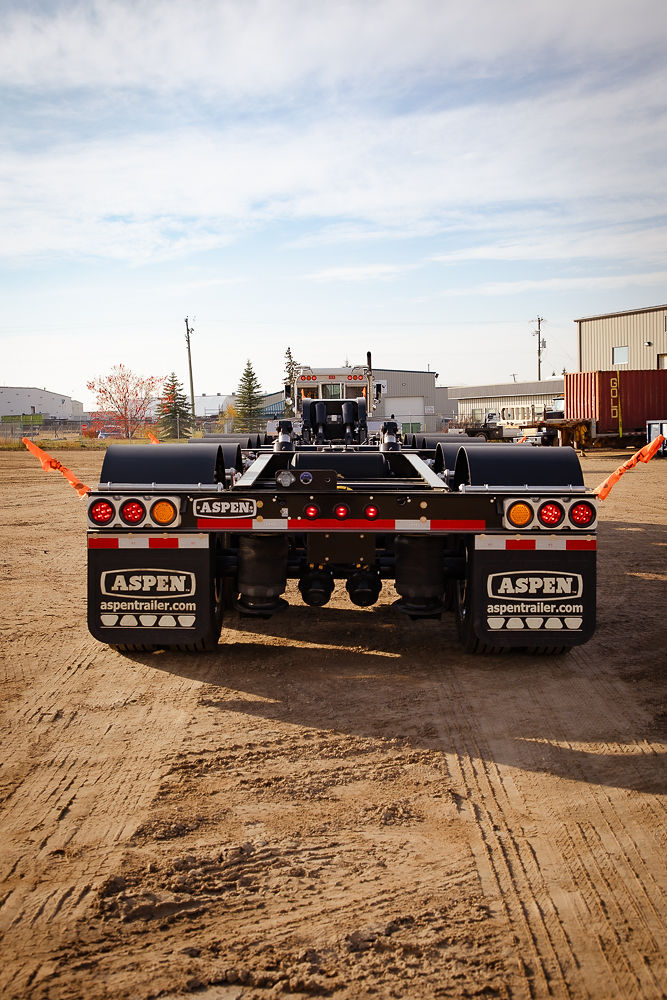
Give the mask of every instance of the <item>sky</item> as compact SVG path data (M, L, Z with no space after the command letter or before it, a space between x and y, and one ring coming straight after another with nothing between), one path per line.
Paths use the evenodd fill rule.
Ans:
M281 388L287 346L297 361L317 366L362 363L371 349L375 368L434 370L441 386L537 378L536 317L543 316L543 377L578 369L575 318L667 303L667 8L662 0L223 0L0 0L0 384L48 388L95 406L85 383L121 362L141 376L175 374L189 391L184 318L192 325L194 393L232 392L249 358L265 392Z

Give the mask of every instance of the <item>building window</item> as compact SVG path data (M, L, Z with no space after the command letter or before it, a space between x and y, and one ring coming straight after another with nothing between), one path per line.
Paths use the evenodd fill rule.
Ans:
M628 346L612 347L612 365L621 365L628 364L629 360L629 350Z

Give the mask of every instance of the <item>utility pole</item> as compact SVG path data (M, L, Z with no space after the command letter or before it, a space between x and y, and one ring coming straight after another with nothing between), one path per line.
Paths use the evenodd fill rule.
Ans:
M192 368L191 353L191 345L190 341L191 335L194 331L192 327L189 324L188 317L185 318L186 332L186 336L185 336L187 348L189 373L191 403L193 427L195 426L195 403Z
M541 379L541 370L542 350L546 348L546 340L541 337L541 324L545 320L538 315L536 320L537 324L537 330L533 332L533 336L537 336L537 377L539 382Z

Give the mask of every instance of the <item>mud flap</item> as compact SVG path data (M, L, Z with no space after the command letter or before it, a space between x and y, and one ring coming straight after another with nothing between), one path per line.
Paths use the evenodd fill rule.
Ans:
M480 642L488 646L515 648L539 646L575 646L587 642L594 633L596 612L596 550L552 551L543 549L510 551L498 551L475 548L471 551L468 581L470 625Z
M213 611L212 596L212 561L209 539L201 539L206 544L196 547L178 547L178 539L169 539L174 548L91 547L102 540L89 538L88 563L88 627L92 635L102 642L113 645L142 645L175 646L196 644L210 636Z

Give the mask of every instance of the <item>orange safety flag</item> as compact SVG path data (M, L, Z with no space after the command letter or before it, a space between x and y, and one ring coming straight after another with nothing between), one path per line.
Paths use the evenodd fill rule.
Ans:
M518 443L524 443L527 441L528 437L528 435L524 435L521 439L519 439Z
M148 436L151 443L156 444L160 444L159 440L152 432L148 432Z
M90 487L80 482L73 472L64 466L57 460L53 458L31 441L31 440L23 436L22 441L26 447L40 462L45 472L51 469L58 471L64 476L81 497L83 497L90 493Z
M614 486L625 473L639 462L647 463L653 458L665 440L661 434L631 456L628 460L621 465L594 490L594 492L600 500L604 500L609 494Z

